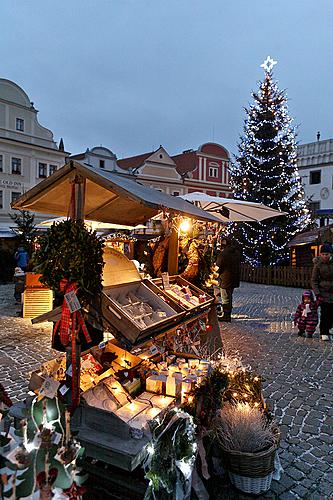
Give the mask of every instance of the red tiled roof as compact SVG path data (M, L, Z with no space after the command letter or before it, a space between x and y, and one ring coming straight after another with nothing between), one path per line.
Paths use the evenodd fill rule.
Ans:
M127 169L132 168L140 167L147 158L151 156L154 152L154 151L146 153L143 154L117 160L117 163L119 167L125 170L129 170Z
M182 175L188 172L193 171L196 169L196 152L194 151L189 151L191 152L183 153L170 157L175 161L176 165L176 168L179 174Z

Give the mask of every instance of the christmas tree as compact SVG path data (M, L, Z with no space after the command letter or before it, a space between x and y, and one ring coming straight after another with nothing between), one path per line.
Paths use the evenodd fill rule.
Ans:
M276 62L269 56L262 65L265 72L264 80L260 82L258 91L251 94L255 102L246 110L247 116L245 120L244 133L238 145L239 154L236 158L236 163L231 166L231 183L235 198L243 200L262 203L273 208L286 212L286 215L260 222L243 223L235 226L234 235L242 247L245 260L253 266L268 265L276 265L286 261L288 254L287 244L295 235L308 227L311 221L309 212L307 208L303 189L297 167L297 155L295 131L292 125L292 120L288 113L287 102L285 92L279 90L277 84L272 75L272 70Z

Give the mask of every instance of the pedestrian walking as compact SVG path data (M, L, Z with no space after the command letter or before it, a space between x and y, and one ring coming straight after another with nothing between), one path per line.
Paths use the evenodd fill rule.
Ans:
M233 295L234 289L240 287L240 270L241 256L240 252L229 236L221 240L221 249L219 254L218 254L216 263L219 268L219 280L220 292L222 304L217 304L217 313L219 321L231 322L231 314L233 306Z
M312 288L320 305L321 310L319 327L321 340L326 341L332 340L333 335L330 335L330 330L333 326L333 253L332 246L326 242L320 249L320 256L314 259L314 267L312 273Z
M302 295L302 299L301 303L297 307L294 317L294 323L298 328L298 336L305 336L312 339L318 323L318 301L316 301L313 292L310 290L305 290Z
M29 257L27 251L21 246L20 246L15 254L16 264L17 262L17 267L21 268L25 273L26 270L28 265L29 259Z

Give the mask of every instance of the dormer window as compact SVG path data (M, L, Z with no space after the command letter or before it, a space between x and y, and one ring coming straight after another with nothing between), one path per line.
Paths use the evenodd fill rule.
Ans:
M105 167L105 160L99 160L99 168L104 169Z
M24 130L24 119L20 118L16 118L16 130L19 131L23 132Z
M216 162L209 162L209 177L217 178L218 177L219 169L219 164Z

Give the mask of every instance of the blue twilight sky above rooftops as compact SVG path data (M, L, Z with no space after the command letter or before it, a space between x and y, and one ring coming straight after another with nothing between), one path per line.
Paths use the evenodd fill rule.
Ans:
M74 154L100 144L113 150L119 158L149 151L162 144L171 155L210 141L219 142L233 153L243 126L244 108L251 100L250 93L257 88L257 82L264 76L260 65L269 54L279 63L273 68L280 87L288 91L290 112L299 128L298 141L315 142L318 129L322 139L333 137L331 128L333 75L332 65L333 41L332 33L333 0L207 0L0 0L1 29L0 36L0 76L14 81L24 89L40 111L39 122L54 132L56 141L63 136L66 149Z

